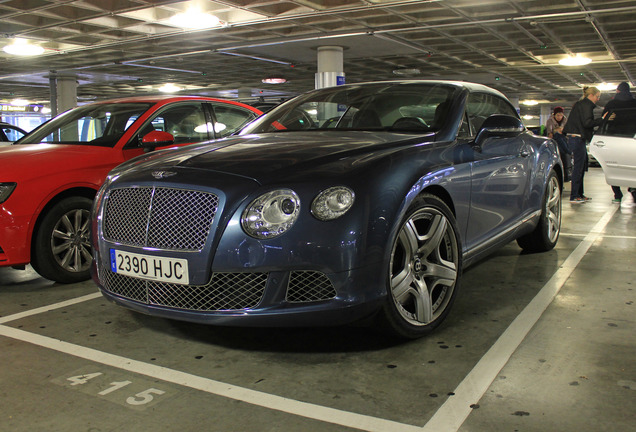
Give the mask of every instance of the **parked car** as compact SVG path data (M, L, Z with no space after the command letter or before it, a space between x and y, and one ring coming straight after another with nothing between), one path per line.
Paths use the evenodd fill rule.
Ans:
M90 212L94 196L109 171L117 165L148 150L189 144L230 135L261 114L260 110L241 104L219 99L191 97L140 97L101 102L79 107L62 114L35 129L18 143L0 148L0 266L22 267L29 262L42 277L63 283L74 282L90 278L91 248L89 237Z
M0 146L10 144L18 140L28 133L26 131L14 125L4 122L0 122Z
M157 152L120 166L111 172L97 197L94 218L94 278L106 298L131 309L157 316L211 324L249 326L307 326L340 324L371 317L380 325L399 337L416 338L437 327L447 315L458 292L462 268L514 239L527 251L545 251L555 247L560 233L562 168L555 142L527 132L515 109L502 94L483 85L437 81L410 81L355 84L313 91L286 102L250 124L237 137L164 153Z
M636 187L636 108L626 108L608 112L606 119L596 132L590 143L589 150L592 155L600 164L603 170L607 184L615 186ZM615 114L614 119L610 121L611 115Z

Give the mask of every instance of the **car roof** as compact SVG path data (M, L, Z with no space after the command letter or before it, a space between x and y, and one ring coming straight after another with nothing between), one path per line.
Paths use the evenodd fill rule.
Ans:
M471 82L446 80L388 80L386 81L378 81L346 84L345 86L373 85L380 84L441 84L464 88L470 91L477 91L495 94L508 99L505 95L499 91L485 85Z
M185 101L191 101L195 100L226 103L243 107L251 110L258 114L262 113L259 109L240 102L226 99L209 97L195 96L180 96L150 95L145 96L135 96L92 102L91 105L114 103L171 103Z

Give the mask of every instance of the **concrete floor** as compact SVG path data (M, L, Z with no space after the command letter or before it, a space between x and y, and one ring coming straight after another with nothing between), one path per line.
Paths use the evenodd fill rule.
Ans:
M635 289L636 207L628 194L621 206L611 204L612 195L599 168L592 168L585 178L586 194L594 200L582 205L563 204L563 230L556 249L546 254L526 255L513 242L463 274L460 296L446 322L431 336L415 341L396 343L362 327L278 330L217 328L163 320L133 313L103 300L91 282L59 286L38 277L32 270L0 269L0 431L24 432L81 431L326 431L498 431L636 431L636 362Z

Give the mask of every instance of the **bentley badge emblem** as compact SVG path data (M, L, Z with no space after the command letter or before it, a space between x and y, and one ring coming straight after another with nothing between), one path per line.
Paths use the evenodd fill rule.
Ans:
M152 174L153 177L157 179L159 179L166 178L171 176L176 175L176 172L164 171L153 171Z

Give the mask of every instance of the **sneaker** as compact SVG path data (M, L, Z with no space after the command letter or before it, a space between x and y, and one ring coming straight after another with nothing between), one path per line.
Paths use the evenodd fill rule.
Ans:
M621 199L620 198L616 198L612 200L612 203L615 204L619 204L621 203Z
M590 201L593 199L584 195L583 194L581 198L585 201Z
M578 197L570 199L570 203L575 204L579 204L584 203L587 201L583 198L581 197Z

